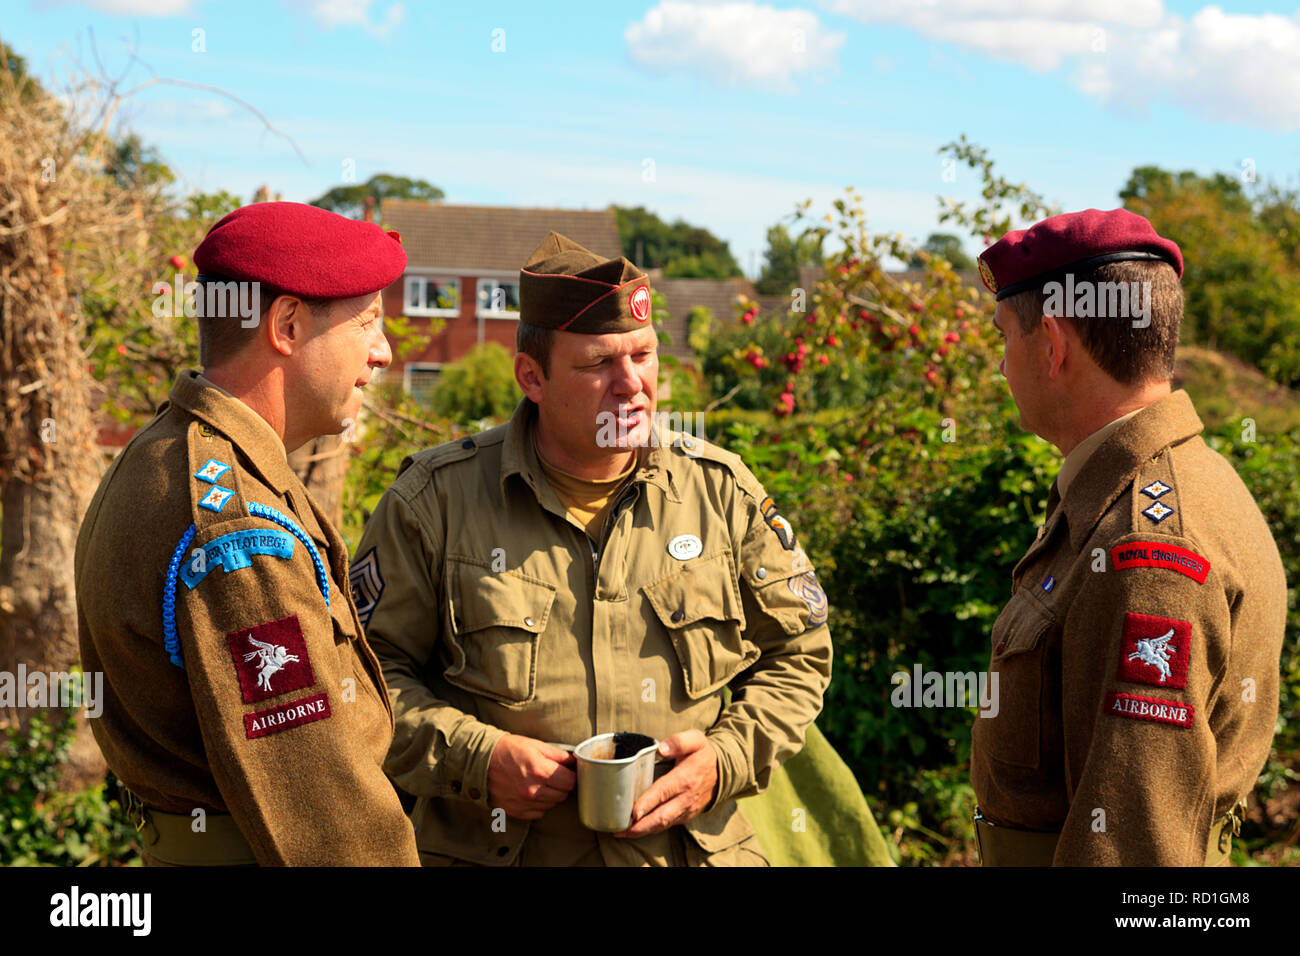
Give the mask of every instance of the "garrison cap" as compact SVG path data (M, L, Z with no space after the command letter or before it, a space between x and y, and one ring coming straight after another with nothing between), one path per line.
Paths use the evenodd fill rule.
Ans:
M1106 211L1092 209L1050 217L1025 230L1011 231L981 253L978 262L981 279L999 301L1011 295L1037 287L1054 278L1076 270L1088 269L1110 262L1129 260L1160 260L1172 265L1181 279L1184 260L1176 243L1158 235L1147 218L1122 208Z
M386 232L376 223L353 220L314 206L289 202L256 203L234 210L215 224L193 254L202 279L261 282L275 290L315 299L350 298L378 292L396 280L405 270L407 259L397 232Z
M648 276L625 258L605 259L553 230L532 253L520 273L520 320L533 326L585 334L601 334L631 331L645 326L651 315L651 300Z

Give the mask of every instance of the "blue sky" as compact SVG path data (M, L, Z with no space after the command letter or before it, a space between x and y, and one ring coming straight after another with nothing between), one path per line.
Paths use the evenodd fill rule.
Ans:
M988 148L1003 176L1029 184L1065 209L1110 208L1133 166L1148 164L1207 172L1254 170L1259 179L1300 184L1300 17L1294 9L1249 2L1222 5L1154 0L812 0L800 3L666 1L454 4L371 0L11 0L1 5L0 36L52 81L80 63L95 67L92 45L109 74L128 70L124 89L157 76L217 87L253 105L298 146L303 156L238 104L209 91L159 84L139 92L124 106L123 121L161 151L187 189L226 189L248 199L261 184L303 202L344 181L385 171L427 179L445 190L448 202L598 208L611 203L646 206L667 219L683 217L722 236L747 272L760 264L766 228L806 198L823 210L851 184L863 194L871 226L919 240L937 228L937 195L971 198L977 185L964 168L946 182L937 148L962 134Z

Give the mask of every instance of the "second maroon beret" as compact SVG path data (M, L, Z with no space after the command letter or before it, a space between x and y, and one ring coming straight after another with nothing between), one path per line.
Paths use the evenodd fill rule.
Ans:
M1148 259L1164 261L1172 265L1181 279L1184 260L1176 243L1159 235L1146 218L1123 208L1105 211L1092 209L1050 217L1025 230L1011 231L981 253L978 262L981 279L998 300L1040 285L1071 270L1081 270L1116 261Z

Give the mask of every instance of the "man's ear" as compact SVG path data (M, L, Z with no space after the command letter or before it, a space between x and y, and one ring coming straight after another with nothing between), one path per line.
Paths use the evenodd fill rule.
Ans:
M268 311L265 322L270 343L273 349L283 355L288 356L306 339L309 311L305 303L296 297L289 295L281 295L274 300Z
M516 380L527 398L536 403L540 403L546 378L542 371L540 364L531 356L520 352L516 354L514 368Z
M1070 351L1071 343L1069 335L1063 322L1057 317L1044 314L1042 318L1042 330L1047 337L1049 366L1048 371L1049 378L1056 378L1060 375Z

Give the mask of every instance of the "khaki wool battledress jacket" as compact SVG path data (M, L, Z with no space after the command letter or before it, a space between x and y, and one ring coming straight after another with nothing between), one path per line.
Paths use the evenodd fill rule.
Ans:
M981 812L996 826L1060 833L1053 860L1056 865L1205 865L1211 826L1252 789L1269 752L1278 710L1279 662L1286 615L1286 583L1277 548L1258 507L1230 464L1200 439L1203 426L1185 392L1176 391L1117 425L1073 478L1062 501L1054 484L1044 528L1013 572L1013 595L993 627L991 673L998 676L997 716L974 720L971 777Z
M423 862L504 865L763 864L764 857L735 799L762 790L776 765L799 750L829 680L831 652L825 595L792 531L739 458L695 437L676 435L671 447L653 446L609 514L597 555L582 526L567 514L546 479L529 438L536 407L525 398L508 424L410 457L367 525L352 571L358 606L390 687L398 727L385 769L416 801L413 816ZM493 746L507 732L570 746L602 732L635 732L661 739L690 728L702 729L718 752L716 800L689 824L631 841L589 831L578 820L576 793L533 823L508 817L489 802L487 774ZM723 689L730 684L735 697L724 709Z
M181 372L168 401L113 462L88 509L77 544L76 581L83 668L105 674L105 708L92 730L113 772L151 809L190 818L200 808L208 826L179 848L184 861L214 862L225 851L203 845L205 831L215 843L224 829L210 815L228 811L259 864L417 865L413 833L381 765L392 736L392 716L378 662L367 645L347 588L346 546L287 464L284 446L268 422L194 371ZM151 855L147 826L144 851Z

